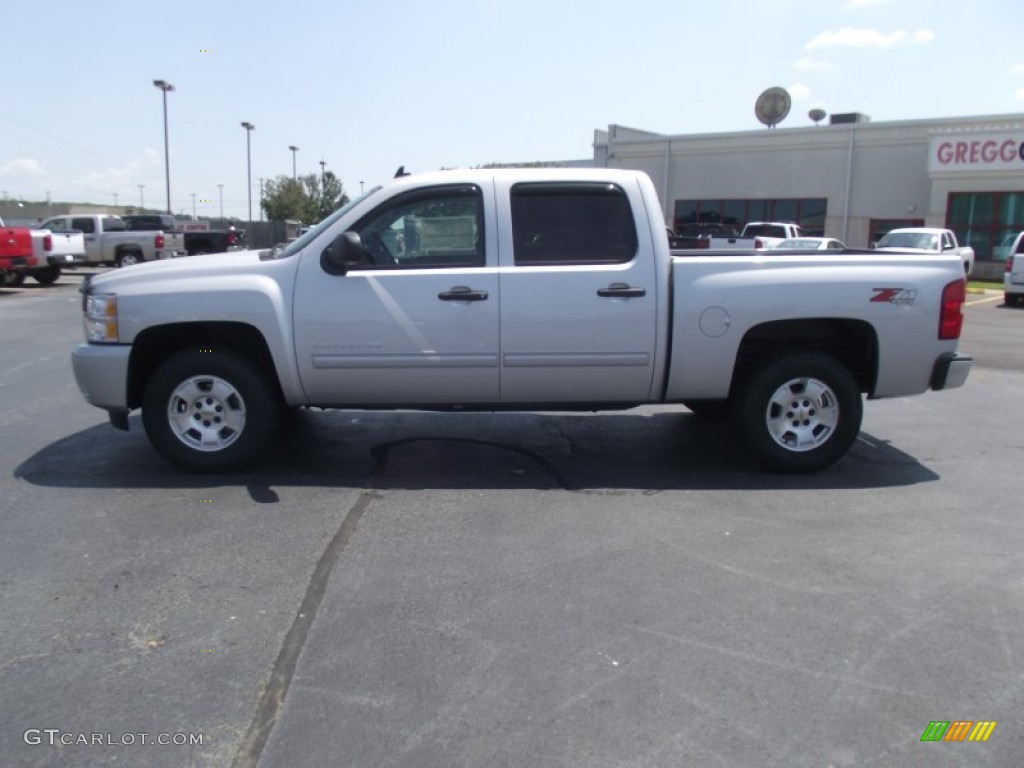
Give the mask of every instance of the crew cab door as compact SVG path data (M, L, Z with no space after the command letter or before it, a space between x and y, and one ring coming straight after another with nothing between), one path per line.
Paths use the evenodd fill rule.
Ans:
M476 184L438 185L396 194L373 209L348 230L359 235L365 258L342 275L329 274L322 262L321 254L338 232L314 239L301 255L293 305L295 344L299 373L309 403L323 405L401 404L416 405L496 402L498 398L498 352L499 284L496 266L487 264L496 252L493 195Z
M639 186L623 187L603 182L501 182L496 186L503 224L500 228L502 313L501 324L501 401L505 403L614 402L641 402L651 398L659 318L658 287L653 243Z

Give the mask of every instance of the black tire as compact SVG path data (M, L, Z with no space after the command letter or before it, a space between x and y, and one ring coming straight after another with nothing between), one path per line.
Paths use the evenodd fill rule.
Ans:
M826 468L846 454L859 433L863 412L862 397L856 382L848 370L834 358L820 353L800 352L767 363L756 369L748 379L738 402L737 423L740 439L754 458L771 470L789 473L810 473Z
M726 418L732 413L732 403L727 399L721 399L719 400L696 400L684 401L683 405L693 413L703 418L716 419Z
M234 350L226 349L213 351L186 350L170 357L156 369L147 383L143 398L143 423L150 442L165 459L186 470L198 473L225 472L245 467L270 446L280 423L282 406L276 388L262 369Z
M1004 305L1008 307L1012 307L1017 305L1019 296L1016 294L1004 293Z
M51 285L59 279L61 271L59 266L50 266L36 269L32 273L33 278L40 284L46 286Z
M129 266L144 262L144 257L139 251L127 251L119 252L116 257L115 266L119 268Z

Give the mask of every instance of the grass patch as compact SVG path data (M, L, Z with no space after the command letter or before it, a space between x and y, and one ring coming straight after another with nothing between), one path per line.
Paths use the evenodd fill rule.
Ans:
M968 280L967 289L970 292L983 292L986 290L995 290L1002 291L1004 286L1002 281Z

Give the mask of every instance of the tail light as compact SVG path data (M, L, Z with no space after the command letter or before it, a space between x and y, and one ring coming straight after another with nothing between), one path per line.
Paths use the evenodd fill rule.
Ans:
M227 242L228 246L234 245L236 241L236 233L230 230L227 235Z
M161 250L165 247L165 239L162 233L155 236L154 244L156 249Z
M43 247L45 251L50 252L53 250L52 236L48 234L43 239Z
M1012 272L1013 262L1013 256L1011 253L1007 258L1005 265L1005 272L1008 274Z
M759 238L755 237L754 240L754 248L757 249L763 249L764 247L764 242Z
M966 293L966 284L964 280L957 280L946 285L944 289L943 288L938 336L940 340L954 340L959 339L961 333L963 318L962 309Z

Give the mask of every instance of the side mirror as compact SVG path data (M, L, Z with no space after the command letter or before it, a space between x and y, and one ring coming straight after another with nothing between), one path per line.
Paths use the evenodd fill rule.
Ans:
M869 249L873 250L877 248L877 241L873 241L869 243Z
M325 248L321 255L321 266L325 272L334 275L345 275L351 267L365 263L365 255L359 234L352 231L346 231L340 235Z

